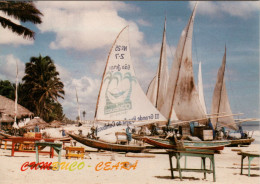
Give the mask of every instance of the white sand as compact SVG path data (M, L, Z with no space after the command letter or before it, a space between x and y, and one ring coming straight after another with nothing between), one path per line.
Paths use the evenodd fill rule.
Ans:
M163 183L179 183L183 184L190 183L213 183L213 174L207 174L207 179L203 180L203 173L187 172L183 172L183 181L180 181L178 173L174 172L176 178L172 180L170 176L168 155L155 155L155 158L141 158L125 157L125 154L107 152L99 153L93 152L89 153L92 159L75 160L77 159L65 159L64 155L65 151L64 150L62 160L71 163L75 161L79 163L83 161L86 164L82 170L69 171L69 170L54 171L50 170L33 170L29 169L25 171L21 171L21 165L27 161L35 163L35 153L21 153L17 152L14 157L10 157L12 151L8 150L0 149L0 161L1 165L0 170L0 184L34 184L38 183L45 184L49 184L53 183L58 184L81 184L94 183L92 184L115 183L121 184L134 183L154 184ZM240 176L240 168L241 156L236 154L238 153L230 150L235 148L225 148L222 152L222 154L215 155L216 173L216 184L240 184L255 184L260 183L259 158L254 158L251 163L256 166L252 166L250 178L247 176L248 170L244 168L244 174ZM133 163L138 162L135 170L122 170L96 171L95 168L99 162L109 162L113 153L115 157L115 161L111 161L113 165L119 162L128 162ZM189 157L187 167L193 167L200 168L201 163L199 158L193 158ZM57 162L57 156L51 159L44 155L40 155L40 161ZM259 150L259 145L254 144L247 148L236 148L234 149L253 150ZM184 163L184 159L183 157L181 164L183 167ZM244 159L244 163L247 164L248 159ZM207 167L209 167L209 160L207 160ZM173 159L173 165L175 165L175 159ZM90 150L96 150L94 149L90 149L85 147ZM249 168L246 165L245 168Z

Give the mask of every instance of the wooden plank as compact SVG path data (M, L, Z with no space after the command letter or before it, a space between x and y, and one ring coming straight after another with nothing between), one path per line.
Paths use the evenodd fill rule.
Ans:
M126 153L126 155L124 156L128 157L132 157L147 158L153 158L156 156L152 154L137 153Z
M200 172L213 173L213 170L212 170L204 169L206 170L202 169L197 169L185 168L187 169L183 168L180 168L181 171L190 172ZM174 168L173 171L179 171L179 169L178 168Z
M66 147L65 150L68 151L78 151L85 152L84 148L82 147Z
M66 157L84 157L84 154L83 153L79 154L75 153L70 153L66 154Z

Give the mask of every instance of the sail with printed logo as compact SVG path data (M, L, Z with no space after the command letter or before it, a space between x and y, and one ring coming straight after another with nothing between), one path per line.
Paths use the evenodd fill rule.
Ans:
M201 62L199 62L198 78L198 89L199 99L201 103L203 109L205 113L206 115L207 113L206 106L204 97L203 86L202 74L201 67Z
M226 57L226 49L225 47L225 52L223 58L221 67L220 67L218 72L216 84L214 90L212 102L211 113L214 114L221 114L219 113L229 114L231 115L232 113L230 106L226 89L225 81L225 77ZM227 117L212 118L211 121L212 124L215 129L218 123L219 124L222 126L230 128L235 130L237 129L237 125L235 123L233 116L226 116Z
M161 108L164 102L166 96L168 79L169 79L168 65L166 51L166 17L165 19L164 28L162 42L160 54L160 58L158 67L156 75L151 82L148 88L147 92L147 96L154 106L160 111Z
M118 35L109 53L102 79L97 101L94 121L98 124L97 132L99 139L93 139L94 135L92 135L92 138L84 137L68 133L68 135L77 141L83 144L91 147L113 151L136 152L140 152L146 147L140 146L113 144L118 142L116 138L116 132L128 128L127 125L138 126L158 122L166 122L166 118L155 108L146 96L139 84L136 77L130 55L129 39L128 38L129 27L127 25Z
M129 39L128 36L129 28L127 25L119 34L116 39L111 49L109 54L104 72L98 97L96 107L95 117L95 121L122 121L129 120L134 122L138 121L139 122L143 121L148 122L155 122L166 121L165 117L154 107L146 96L139 84L136 76L134 70L130 55Z
M196 2L194 9L187 25L184 30L183 30L175 52L172 68L170 74L167 90L166 99L160 112L170 121L174 120L173 119L172 113L174 109L178 119L182 121L194 120L195 119L206 120L206 115L199 100L198 93L196 89L194 80L192 60L192 43L193 27L194 19L196 11L197 4Z

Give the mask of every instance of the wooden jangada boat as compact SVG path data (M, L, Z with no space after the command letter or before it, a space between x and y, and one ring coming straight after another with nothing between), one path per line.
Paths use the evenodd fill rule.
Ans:
M106 136L115 136L115 132L128 128L127 125L136 126L140 124L149 124L153 122L158 122L162 121L166 123L166 119L150 102L147 98L137 80L135 76L134 68L131 60L128 36L128 26L126 26L118 35L111 48L103 75L97 101L95 115L95 123L99 126L97 129L99 140L87 138L71 134L68 134L75 140L85 145L96 148L114 151L136 152L140 152L145 148L142 146L138 146L114 144L106 142ZM105 122L103 125L100 123Z
M106 150L110 151L123 152L142 152L145 148L145 146L135 146L129 145L113 144L102 141L97 140L75 135L68 133L68 135L72 137L75 140L87 146L94 148Z
M184 148L193 149L202 149L219 150L223 150L225 146L226 146L230 144L230 141L226 141L228 140L224 141L183 141L183 144ZM147 136L142 138L144 142L145 142L154 146L158 148L169 149L176 149L176 144L170 140L168 139L157 138L151 137L147 137Z

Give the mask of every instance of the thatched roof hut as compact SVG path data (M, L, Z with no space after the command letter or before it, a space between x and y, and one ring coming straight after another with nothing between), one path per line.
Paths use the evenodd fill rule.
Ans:
M58 128L62 126L63 124L63 123L57 120L53 120L50 124L49 127L56 128Z
M1 111L0 114L0 122L6 122L7 123L14 122L14 119L6 114L1 114Z
M10 99L0 95L0 113L1 111L4 115L5 114L14 118L15 116L15 103L14 101ZM34 115L34 114L24 107L18 104L17 105L17 118L20 119L24 117L29 117Z
M35 128L36 124L39 126L39 129L42 129L50 125L47 123L42 119L38 117L35 117L35 118L31 120L24 126L22 128L29 130L31 130Z

